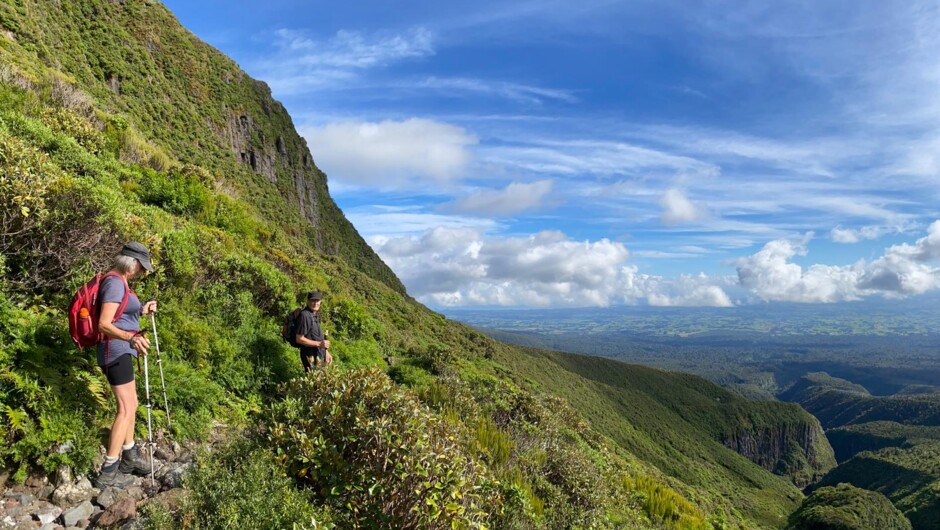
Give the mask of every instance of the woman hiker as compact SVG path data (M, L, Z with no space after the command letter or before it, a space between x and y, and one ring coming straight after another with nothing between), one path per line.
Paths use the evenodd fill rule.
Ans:
M112 269L101 281L98 294L99 312L99 330L105 337L97 346L97 361L105 374L117 401L117 414L111 429L106 459L100 473L95 482L98 488L113 487L124 488L134 481L128 473L146 474L150 471L149 463L140 456L134 441L134 425L138 403L133 364L138 355L147 355L150 342L141 331L139 317L156 312L157 302L152 300L142 304L134 292L129 290L128 281L140 276L144 271L153 272L149 250L137 241L125 245L115 259ZM128 290L126 305L121 315L115 315Z

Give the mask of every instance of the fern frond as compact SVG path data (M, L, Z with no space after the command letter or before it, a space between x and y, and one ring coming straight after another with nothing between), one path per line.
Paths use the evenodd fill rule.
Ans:
M29 416L23 409L14 409L10 406L6 406L6 416L12 431L17 432L26 433L30 426L31 426Z

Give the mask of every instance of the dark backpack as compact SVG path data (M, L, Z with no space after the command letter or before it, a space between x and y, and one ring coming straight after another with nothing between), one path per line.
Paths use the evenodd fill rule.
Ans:
M113 271L106 274L97 274L88 282L78 289L72 300L69 310L69 325L71 338L80 348L97 345L104 338L98 329L99 311L98 294L100 285L107 276L118 276L124 281L123 277ZM117 322L126 308L131 290L125 281L125 291L124 296L115 314L113 322Z
M283 320L281 333L283 340L293 347L296 348L300 348L295 339L296 339L298 319L302 310L299 308L291 311L286 314Z

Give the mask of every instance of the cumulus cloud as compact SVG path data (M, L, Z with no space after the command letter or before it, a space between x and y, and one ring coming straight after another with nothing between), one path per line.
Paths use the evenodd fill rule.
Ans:
M481 190L441 206L443 210L459 213L469 213L496 216L506 216L537 208L543 205L547 196L552 192L553 180L547 179L529 183L513 183L500 190Z
M663 223L670 225L690 223L704 219L707 215L705 209L689 200L683 191L676 188L673 188L666 191L660 199L660 204L664 210L661 217Z
M374 248L402 279L414 296L427 303L450 306L471 305L516 306L607 306L613 303L638 303L644 299L654 305L694 305L727 306L732 303L719 285L707 276L685 277L677 281L639 273L637 268L626 263L630 254L623 244L605 239L597 241L574 241L559 231L546 231L526 236L488 236L478 229L440 227L429 231L420 236L378 237L370 239Z
M664 292L649 292L647 298L649 305L666 307L675 306L731 307L735 305L720 285L716 285L716 279L703 274L697 275L681 275L670 288L671 294Z
M847 266L834 266L815 264L806 268L792 262L793 257L806 255L810 234L798 241L782 239L771 241L755 254L738 260L737 269L740 285L767 301L782 301L816 303L826 303L855 300L872 295L899 297L920 294L940 288L940 268L930 264L940 259L940 220L930 224L927 235L912 244L905 243L889 247L881 257L869 263L862 260Z
M477 138L460 127L433 120L413 118L402 121L371 122L347 121L328 124L322 127L309 128L302 131L309 143L319 166L332 176L345 182L384 188L394 188L427 181L446 182L460 177L471 159L470 147L477 143Z

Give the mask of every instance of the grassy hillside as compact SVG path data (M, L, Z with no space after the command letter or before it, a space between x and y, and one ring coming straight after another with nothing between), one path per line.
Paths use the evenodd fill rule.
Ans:
M797 406L774 402L747 401L696 376L625 364L603 358L527 349L524 356L515 354L497 358L509 367L509 373L535 382L537 386L562 396L581 412L590 424L635 455L680 479L706 498L714 495L734 499L735 505L769 526L780 524L802 498L800 492L789 482L756 469L751 462L726 447L732 439L743 438L742 433L765 434L768 444L775 443L782 449L777 460L765 463L766 467L783 474L791 473L797 481L806 484L836 465L832 453L816 420ZM804 445L797 444L796 439L808 433L809 441Z
M122 241L140 240L152 248L158 270L134 286L140 296L160 299L159 329L174 419L171 437L203 439L216 420L244 431L243 443L206 460L188 484L194 494L185 518L225 526L233 506L264 506L257 512L295 521L288 511L309 500L302 514L342 528L381 526L409 528L779 528L803 497L784 475L801 484L831 466L831 453L812 418L793 405L748 402L697 378L569 355L509 347L433 313L406 296L399 281L362 240L329 197L326 182L285 112L262 83L249 79L234 63L187 32L161 4L144 0L104 1L21 0L0 2L0 439L0 462L18 480L67 465L82 473L93 468L113 410L92 352L75 350L68 340L63 309L75 287L106 267ZM297 354L278 338L280 318L312 286L326 292L323 314L337 362L332 372L301 378ZM283 506L259 501L253 482L291 493ZM180 523L170 514L152 514L155 528ZM167 428L165 415L155 409L155 427ZM210 485L227 484L224 496Z

